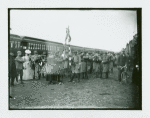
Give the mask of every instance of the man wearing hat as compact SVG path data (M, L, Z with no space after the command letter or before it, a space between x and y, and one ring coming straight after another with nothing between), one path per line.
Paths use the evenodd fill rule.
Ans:
M113 73L114 61L115 59L112 53L110 53L109 58L109 70L111 74Z
M44 53L41 55L41 61L40 65L41 69L41 73L42 77L44 77L44 73L43 69L45 64L46 64L46 52L42 52Z
M108 78L109 66L109 55L108 57L107 52L105 52L103 56L102 62L103 66L103 73L104 73L106 78Z
M126 56L127 60L127 71L130 71L131 69L132 59L130 55L129 54L128 52L127 54L127 58Z
M10 66L9 70L10 68L9 73L10 76L9 81L10 86L11 84L10 89L10 93L9 98L14 98L10 95L12 94L12 90L11 87L14 86L14 81L15 77L18 83L16 68L16 66L14 58L14 54L12 53L10 53L9 64L10 65L9 68Z
M34 66L33 67L34 74L33 79L37 78L41 79L39 78L40 72L39 60L40 58L37 51L34 51L34 54L31 58L32 62Z
M10 63L9 62L10 66L10 72L9 70L10 74L10 77L11 83L10 83L13 87L14 85L14 81L16 77L17 83L18 81L17 74L15 61L14 58L14 54L12 53L10 53L10 59L9 57L10 61L9 59Z
M24 61L22 57L21 56L22 52L21 54L21 51L18 51L17 53L17 57L15 59L16 63L17 77L20 75L21 84L22 82L23 84L22 80L23 74L23 65Z
M78 57L77 52L73 52L76 54L73 56L73 61L74 63L71 68L72 72L71 78L70 78L69 82L72 82L75 76L76 75L77 75L78 81L79 83L80 79L80 73L79 75L80 71L79 59L79 55Z
M125 54L125 51L123 49L122 51L118 58L118 65L117 63L118 67L118 79L120 83L121 81L121 74L123 71L123 69L120 69L127 64L127 58Z
M99 70L100 78L102 78L102 72L103 68L102 61L103 57L103 53L100 53L99 56Z

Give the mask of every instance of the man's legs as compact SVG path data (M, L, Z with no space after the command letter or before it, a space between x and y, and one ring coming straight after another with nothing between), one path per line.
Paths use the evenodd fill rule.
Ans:
M110 72L106 72L106 80L108 77L108 73Z
M78 82L80 82L80 73L77 73Z
M74 78L75 74L76 73L72 73L71 77L69 81L70 82L72 82Z
M118 79L120 83L121 81L121 75L122 71L119 67L118 72Z

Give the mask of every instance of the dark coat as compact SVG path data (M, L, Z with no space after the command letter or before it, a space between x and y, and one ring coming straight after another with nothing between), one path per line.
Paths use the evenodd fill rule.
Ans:
M118 60L118 64L116 65L121 66L125 66L127 63L127 58L124 54L124 57L121 53L121 55L119 55Z
M17 76L16 67L15 60L13 56L10 56L10 74L9 72L11 78L12 77L16 77Z

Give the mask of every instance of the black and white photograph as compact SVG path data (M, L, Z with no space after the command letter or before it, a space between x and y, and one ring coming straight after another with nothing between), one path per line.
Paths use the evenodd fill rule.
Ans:
M42 8L8 8L8 86L8 109L13 110L83 110L142 110L142 8Z

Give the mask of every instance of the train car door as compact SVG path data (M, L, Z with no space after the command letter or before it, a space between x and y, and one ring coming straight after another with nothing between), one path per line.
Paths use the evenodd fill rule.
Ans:
M28 47L26 46L28 46L28 42L24 41L21 42L22 47L21 52L22 52L22 56L25 56L25 51Z

